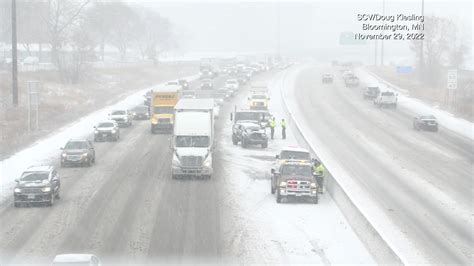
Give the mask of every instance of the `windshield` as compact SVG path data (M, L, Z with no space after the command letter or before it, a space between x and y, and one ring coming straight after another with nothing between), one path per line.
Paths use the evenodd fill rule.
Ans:
M268 98L264 95L252 95L252 97L250 98L255 99L264 99Z
M238 84L238 81L230 80L231 81L227 81L226 83L231 85L236 84Z
M133 110L133 111L138 112L146 112L148 111L148 107L144 106L139 106L141 107L135 107Z
M124 111L114 111L110 114L115 115L124 115L127 113Z
M114 127L114 124L109 122L104 122L106 123L99 123L97 127L101 128L105 128Z
M281 174L284 175L297 175L308 176L312 175L312 167L308 165L285 165L281 167Z
M67 149L87 149L88 147L87 143L83 141L76 141L72 142L68 142L64 148Z
M292 159L299 160L311 160L310 154L308 152L292 151L282 151L280 154L280 158L284 160Z
M176 139L176 147L208 147L209 145L209 137L207 136L177 136Z
M249 120L258 121L262 121L264 116L260 113L256 112L237 112L235 115L235 119L236 121L243 120Z
M27 172L23 173L20 179L22 181L29 182L36 181L40 181L47 180L49 176L49 172Z
M172 106L156 106L158 107L154 107L153 110L154 114L173 114L174 112L174 107Z

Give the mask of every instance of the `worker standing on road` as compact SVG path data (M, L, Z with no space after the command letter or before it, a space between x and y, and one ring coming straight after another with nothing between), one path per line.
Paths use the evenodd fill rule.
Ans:
M271 120L270 118L269 124L271 132L271 138L273 141L274 137L274 133L276 124L274 116Z
M285 139L286 139L286 123L285 119L283 119L281 120L282 134L282 138Z
M315 173L315 177L318 184L318 193L324 193L324 185L323 187L324 181L325 168L324 166L321 162L315 159L314 161L313 172Z

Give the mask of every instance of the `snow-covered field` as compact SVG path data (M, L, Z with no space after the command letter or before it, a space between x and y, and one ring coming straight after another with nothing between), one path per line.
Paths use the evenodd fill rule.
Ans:
M88 135L92 139L93 126L99 122L106 119L108 114L115 109L121 109L130 108L143 103L143 95L148 91L155 87L150 87L136 92L130 95L121 101L113 105L107 106L84 117L78 121L65 126L52 135L35 143L29 147L19 152L4 160L0 161L0 201L4 200L12 195L12 190L14 186L14 180L19 177L26 168L33 165L39 165L44 164L59 156L59 150L69 139L80 138ZM184 77L189 80L196 79L196 75Z

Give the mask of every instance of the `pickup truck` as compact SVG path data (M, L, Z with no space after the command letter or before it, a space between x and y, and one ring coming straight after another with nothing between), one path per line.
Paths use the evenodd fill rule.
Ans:
M383 91L385 92L381 92L379 96L374 99L374 105L380 108L386 107L397 108L398 94L395 93L390 91Z
M312 165L310 162L304 162L288 160L280 165L279 169L270 171L272 175L271 184L271 193L276 195L276 202L281 203L282 199L297 198L305 198L310 199L313 203L318 204L319 199L318 192L318 184L313 174Z

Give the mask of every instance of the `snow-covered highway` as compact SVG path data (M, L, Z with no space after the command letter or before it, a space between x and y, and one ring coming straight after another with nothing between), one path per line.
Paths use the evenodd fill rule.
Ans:
M383 233L397 239L392 242L397 243L402 255L407 256L409 263L460 264L472 264L472 249L474 245L472 221L473 209L473 166L474 152L471 140L442 127L438 133L414 131L411 127L411 120L414 114L406 108L378 110L371 102L362 100L362 88L345 88L337 68L318 66L293 69L286 81L283 92L291 112L310 142L324 152L323 163L326 157L332 160L328 168L341 169L348 174L347 180L339 180L344 183L352 182L356 187L348 188L349 191L362 191L362 195L350 195L356 198L363 196L371 201L373 208L366 213L384 217L384 222L379 219L378 223L390 224ZM331 84L322 84L320 76L327 72L335 74L335 82ZM370 206L359 206L366 209Z

